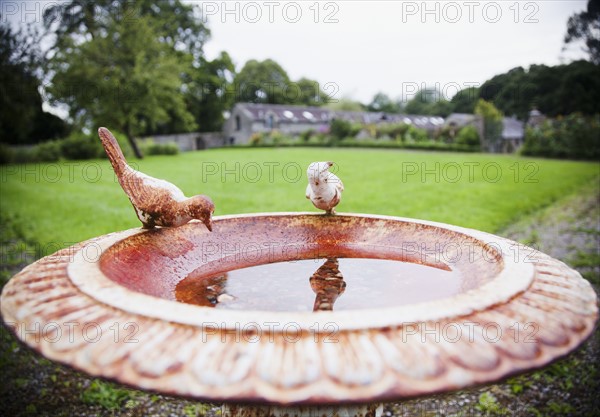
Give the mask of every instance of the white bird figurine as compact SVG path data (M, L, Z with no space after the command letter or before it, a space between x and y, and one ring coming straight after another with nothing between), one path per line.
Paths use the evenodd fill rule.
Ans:
M325 210L327 214L335 214L335 208L341 200L341 196L344 189L342 181L334 174L329 171L329 167L333 166L333 162L312 162L307 169L308 185L306 189L306 198L310 200L317 209Z

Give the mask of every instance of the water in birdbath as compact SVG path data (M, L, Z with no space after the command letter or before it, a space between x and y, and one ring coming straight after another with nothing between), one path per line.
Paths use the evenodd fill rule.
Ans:
M224 309L246 310L282 311L342 310L397 306L445 298L465 290L461 271L400 261L358 258L331 258L302 260L267 264L229 271L223 274L208 276L190 275L178 283L175 289L175 299L181 302Z

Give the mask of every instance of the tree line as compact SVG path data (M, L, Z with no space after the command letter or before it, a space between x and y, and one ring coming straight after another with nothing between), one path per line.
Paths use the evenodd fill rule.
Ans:
M28 144L66 136L70 129L92 129L100 124L106 124L123 133L136 155L141 155L133 138L145 135L194 131L216 131L221 129L224 113L236 102L256 102L279 104L327 105L339 109L446 116L453 112L474 113L476 104L482 99L491 103L505 115L514 115L523 120L534 107L550 117L578 112L587 115L600 114L600 68L594 30L588 30L597 16L596 0L589 2L587 11L570 19L565 42L585 38L590 60L555 66L533 65L527 69L519 67L491 78L480 86L463 89L450 99L434 89L423 89L408 101L391 98L383 92L377 93L368 105L344 99L339 100L317 82L308 78L292 80L284 69L274 60L250 60L238 71L226 51L211 61L204 56L204 45L210 37L210 30L196 15L193 7L178 0L95 1L74 0L45 9L42 31L30 28L12 29L1 17L0 32L0 94L3 110L0 116L0 142L11 144ZM64 121L42 109L43 101L68 109L68 121ZM51 46L41 51L42 39Z

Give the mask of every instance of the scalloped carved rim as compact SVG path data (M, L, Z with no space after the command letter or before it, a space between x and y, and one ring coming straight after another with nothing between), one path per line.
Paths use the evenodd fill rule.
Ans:
M212 311L213 316L205 315L194 306L181 314L202 314L203 319L172 316L167 319L159 319L172 302L136 293L129 306L111 304L99 294L126 289L115 289L113 281L105 290L95 287L103 278L95 275L86 284L73 253L94 245L117 241L141 232L134 230L104 236L86 241L42 259L24 269L5 286L0 299L2 317L21 340L45 356L97 376L101 376L144 389L216 401L263 402L278 404L312 404L355 403L391 400L458 389L474 384L494 381L515 373L543 366L575 349L592 331L598 315L596 295L588 282L563 263L539 252L531 252L533 263L523 267L523 258L503 263L518 276L506 276L507 282L518 282L500 300L490 305L487 296L478 308L445 310L448 315L442 317L433 310L420 319L410 315L375 320L371 313L392 314L384 310L370 310L346 317L337 312L315 313L311 325L317 320L335 322L340 316L340 326L333 334L320 327L318 331L305 331L292 335L273 329L252 334L228 331L227 326L207 329L201 320L221 322L223 310ZM531 251L522 245L488 234L436 223L380 216L363 216L390 221L399 221L444 228L473 237ZM135 343L122 336L115 338L115 322L122 328L128 323L137 330L133 336ZM251 216L228 216L214 219L218 221ZM139 308L149 300L153 311ZM294 314L291 319L301 323L305 319ZM261 318L254 313L243 322ZM84 333L86 326L100 331ZM306 216L306 214L283 214L278 216ZM132 291L121 293L126 301ZM69 274L77 274L74 282Z

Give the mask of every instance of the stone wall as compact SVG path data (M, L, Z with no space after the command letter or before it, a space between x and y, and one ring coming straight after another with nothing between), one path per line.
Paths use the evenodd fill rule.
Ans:
M191 133L187 133L163 135L156 135L140 138L141 141L148 140L152 140L156 143L160 144L171 143L175 143L181 152L200 150L225 146L226 142L222 132L193 132Z

